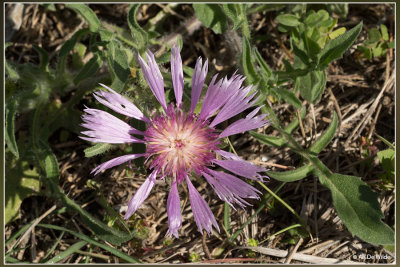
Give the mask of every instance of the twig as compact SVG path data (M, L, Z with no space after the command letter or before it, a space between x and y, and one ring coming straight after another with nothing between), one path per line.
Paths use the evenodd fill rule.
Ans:
M364 117L354 129L350 136L346 139L345 146L352 140L354 136L358 137L359 136L366 125L370 117L377 107L378 104L385 91L394 84L395 73L393 72L389 79L385 82L380 92L366 113Z
M7 253L9 253L15 247L24 239L26 238L29 233L31 233L32 229L43 219L53 211L56 209L56 205L53 205L53 206L37 219L36 220L27 230L18 240L16 243L14 243L8 251Z
M316 256L303 254L299 253L295 253L293 256L293 260L294 260L311 263L320 264L354 264L359 263L353 261L329 258L325 258ZM283 258L287 257L289 251L276 249L261 247L253 247L245 246L243 247L239 247L234 249L251 249L262 254L278 257Z
M294 255L297 251L300 246L303 242L304 241L303 238L300 238L293 250L290 252L285 262L285 264L289 264L293 258Z
M297 115L299 123L299 124L303 138L306 142L306 140L305 132L302 121L300 114L300 111L298 110L296 110Z
M295 167L282 165L280 164L273 163L261 161L259 160L252 160L251 162L262 165L270 166L279 168L284 169L295 169Z
M261 261L261 259L251 258L230 258L226 259L217 259L202 261L199 263L223 263L236 262L253 261Z
M203 234L202 243L203 249L206 255L206 256L209 260L212 259L211 254L206 243L207 234L205 230L204 229Z

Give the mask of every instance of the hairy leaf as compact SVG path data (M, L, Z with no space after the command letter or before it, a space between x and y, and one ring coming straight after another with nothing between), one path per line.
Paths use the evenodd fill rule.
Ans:
M321 68L326 68L330 62L341 57L346 50L351 46L356 39L360 32L362 28L362 21L359 24L345 33L332 40L328 41L323 50L319 53L318 58L318 66Z
M93 10L88 6L84 4L66 4L66 7L70 8L79 13L89 24L89 28L91 32L97 32L100 26L100 22Z
M312 145L309 149L309 152L314 154L316 155L318 154L327 146L334 136L338 126L338 117L335 111L333 117L333 118L331 123L327 129Z
M338 174L332 174L327 177L327 176L319 171L316 171L321 183L329 188L332 194L333 203L339 216L351 233L365 241L377 245L389 245L394 244L394 231L381 220L383 216L377 197L378 195L369 188L367 184L358 177Z
M211 29L214 33L219 34L224 33L227 29L227 19L225 14L222 8L217 4L205 4L201 3L203 4L193 4L193 7L197 17L205 26Z
M274 179L285 182L291 182L299 180L304 178L307 176L312 172L314 168L311 164L307 164L294 170L284 171L283 172L267 171L267 175Z

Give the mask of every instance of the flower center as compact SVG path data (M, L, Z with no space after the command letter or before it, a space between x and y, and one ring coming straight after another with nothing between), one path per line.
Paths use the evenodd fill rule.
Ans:
M162 114L156 117L152 120L152 124L147 130L145 136L147 157L152 159L150 168L154 168L164 175L175 178L178 182L182 182L185 178L187 174L193 171L200 175L201 171L215 158L214 151L219 143L218 136L215 129L208 127L208 121L198 120L193 113L184 113L179 109L175 112L172 106L168 106L167 114Z

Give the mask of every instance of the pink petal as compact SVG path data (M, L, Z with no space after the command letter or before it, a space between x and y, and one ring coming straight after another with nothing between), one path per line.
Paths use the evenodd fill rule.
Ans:
M199 118L204 120L214 115L214 113L226 103L237 91L240 87L245 78L239 75L234 74L229 80L226 76L215 84L216 74L213 78L207 90L203 103L202 109L200 113Z
M213 160L213 162L224 168L229 171L238 175L245 177L249 179L263 181L263 177L257 172L266 172L265 168L258 166L252 164L252 163L242 160Z
M228 126L224 131L220 133L219 138L223 138L232 135L245 132L254 129L262 127L270 123L269 121L265 119L268 114L262 114L255 117L254 116L259 110L262 107L258 107L252 112L244 118L237 121Z
M182 66L182 62L179 50L179 47L174 47L173 49L172 47L171 60L171 71L174 90L176 101L178 108L180 105L181 107L184 84L183 71Z
M124 217L125 220L131 217L142 204L146 198L147 198L156 182L155 178L157 174L157 171L153 171L150 175L140 187L136 192L132 199L129 201L128 205L128 209Z
M167 233L169 236L173 235L177 238L179 238L178 230L179 230L182 224L180 205L180 201L176 181L172 182L167 202L167 209L168 219L169 229Z
M204 83L208 70L208 58L205 62L203 67L202 64L202 60L200 56L197 60L194 71L192 79L192 88L191 103L191 107L190 111L193 112L199 100Z
M203 227L207 232L210 236L212 233L212 224L220 232L218 225L212 212L206 201L202 197L193 185L187 176L186 179L189 191L189 197L194 218L198 227L198 230L202 233Z
M101 164L91 171L92 174L93 172L95 176L96 175L101 171L121 164L134 159L145 156L145 154L129 154L127 155L121 156L110 160L105 162Z
M101 83L99 84L111 92L99 91L94 93L94 97L101 103L113 110L121 114L147 122L150 122L148 118L144 116L142 112L130 101L121 95L119 94L109 87Z
M253 89L253 86L249 86L245 88L242 88L236 92L220 110L215 118L210 125L211 128L222 122L240 113L254 105L257 102L258 98L254 99L253 98L257 92L255 92L248 97L249 92Z
M206 172L202 173L208 182L212 185L216 192L219 197L224 201L228 202L229 204L236 203L242 207L250 204L242 198L248 198L259 199L259 195L261 192L257 190L257 189L238 178L232 175L222 172L207 169Z
M88 131L80 132L88 137L80 137L80 138L91 142L110 143L143 143L144 141L131 135L136 134L143 135L144 133L134 128L116 117L112 115L107 112L100 110L87 108L83 111L87 112L82 116L83 123L80 125L88 129Z
M140 63L145 78L149 86L156 98L165 110L167 109L166 100L165 101L164 81L158 66L156 62L153 54L149 51L147 53L146 51L146 56L148 64L146 63L140 55L138 55L139 65Z

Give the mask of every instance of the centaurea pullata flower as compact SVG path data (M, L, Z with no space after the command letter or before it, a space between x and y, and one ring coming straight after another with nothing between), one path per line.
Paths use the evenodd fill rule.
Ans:
M242 87L245 77L235 74L231 78L226 77L217 81L217 74L213 77L209 85L199 115L194 112L199 100L208 69L208 60L203 64L201 57L197 60L192 79L191 105L189 110L182 110L182 100L184 84L181 58L178 47L173 47L171 57L171 71L176 103L166 103L163 78L152 53L146 52L147 64L139 54L138 58L145 78L151 90L163 108L163 112L157 113L152 118L147 118L134 104L107 86L101 85L108 91L98 91L93 95L98 101L116 112L145 122L147 126L146 131L142 132L114 116L102 110L86 108L82 126L89 130L81 133L87 136L82 138L91 142L110 143L145 143L147 152L140 154L131 154L118 157L99 165L92 171L96 174L103 170L113 167L140 157L145 157L151 173L135 194L128 204L128 209L124 218L126 219L133 215L150 193L157 179L169 178L171 186L167 201L167 208L169 228L168 234L179 238L178 231L182 224L180 202L178 187L186 182L193 214L200 233L204 229L211 235L213 225L219 232L219 227L209 206L192 184L191 177L203 177L214 189L217 195L232 206L235 203L242 207L250 204L244 200L248 198L259 199L259 191L234 175L256 180L263 181L261 174L265 169L247 162L235 154L221 150L218 146L223 138L267 125L266 114L257 115L261 107L256 107L245 117L234 122L221 131L215 127L221 123L254 106L258 99L252 86ZM230 172L232 174L212 169L217 165ZM144 135L143 140L133 135Z

